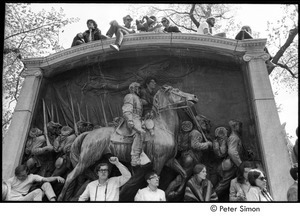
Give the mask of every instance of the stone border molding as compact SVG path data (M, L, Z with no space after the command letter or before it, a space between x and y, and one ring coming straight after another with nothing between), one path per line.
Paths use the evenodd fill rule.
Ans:
M30 76L41 77L43 76L42 72L40 68L29 68L31 69L26 69L21 73L21 77L26 78L24 77Z
M246 54L243 56L243 60L247 62L248 62L255 59L263 59L265 61L269 59L270 57L270 55L266 53L260 53L254 54L250 53L252 54Z

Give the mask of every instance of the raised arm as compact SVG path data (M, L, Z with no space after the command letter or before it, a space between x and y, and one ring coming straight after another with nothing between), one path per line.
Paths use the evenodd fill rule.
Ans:
M121 174L121 176L117 177L118 179L118 183L119 187L123 186L131 177L131 174L127 168L121 163L119 161L117 157L110 157L109 160L109 162L115 165L119 170Z

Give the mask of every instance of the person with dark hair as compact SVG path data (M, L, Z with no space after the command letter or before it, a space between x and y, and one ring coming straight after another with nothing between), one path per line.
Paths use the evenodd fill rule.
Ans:
M250 26L246 25L245 25L241 27L241 29L235 37L236 40L242 40L249 39L253 39L252 32L252 30ZM264 51L269 55L270 55L270 58L265 62L267 67L268 71L271 70L276 67L276 63L275 65L271 60L272 60L272 57L267 48L268 47L264 47Z
M150 16L150 20L151 18L154 22L151 23L148 28L148 32L162 33L163 31L162 27L163 27L159 22L158 24L157 18L154 16Z
M111 39L115 33L116 37L115 43L110 45L111 48L117 51L119 51L120 48L123 40L124 35L135 33L135 27L130 25L133 20L130 15L126 15L128 16L123 17L123 20L124 26L119 25L117 21L115 20L111 21L110 23L110 27L106 34L106 36L110 37Z
M240 31L236 36L235 39L237 40L252 39L253 39L252 35L252 31L250 26L246 25L244 27L243 25Z
M99 178L96 180L89 183L83 193L79 196L79 201L119 201L119 195L120 187L124 185L131 177L131 174L127 168L123 164L119 162L118 158L113 156L109 158L109 162L114 165L120 170L121 176L114 177L108 178L111 171L110 165L107 163L102 163L98 164L95 168L96 173Z
M248 180L251 186L248 192L247 194L246 192L246 197L247 201L266 201L270 202L274 200L273 199L267 190L267 181L262 171L261 171L257 169L253 169L248 172Z
M249 190L250 188L250 184L248 180L248 173L252 168L253 170L254 166L252 162L248 161L244 161L239 167L237 173L237 177L231 180L230 187L229 201L247 201L246 198L246 194Z
M163 17L161 21L162 25L164 26L164 30L163 31L167 33L174 32L182 32L177 28L179 27L170 25L170 21L165 17Z
M71 46L71 47L83 44L84 42L85 44L84 38L82 33L78 33L74 38L72 43Z
M298 166L297 166L290 168L290 174L293 179L294 179L294 183L290 186L287 192L287 200L290 201L298 201Z
M145 16L141 19L143 20L136 20L137 30L139 30L141 32L154 32L159 33L163 32L162 27L162 25L157 22L157 18L154 16L149 16L151 17Z
M211 181L206 178L207 174L206 166L202 164L197 164L193 169L193 174L194 174L191 178L187 183L184 196L184 201L193 202L201 202L218 201L218 199L217 195L214 190Z
M165 192L162 190L158 188L159 184L159 180L160 178L155 171L151 171L147 173L146 172L145 179L149 185L141 190L140 188L135 196L134 201L166 201Z
M83 33L83 37L85 42L86 43L97 40L106 39L107 39L107 37L101 34L101 30L99 29L98 28L97 24L94 20L90 19L88 21L87 19L87 24L88 30L87 30Z
M197 32L198 34L211 35L213 34L213 29L212 29L214 26L215 22L215 18L213 17L208 17L204 23L203 21L200 25L198 22L197 28Z
M64 183L65 180L61 176L49 177L46 178L39 175L29 174L29 171L26 165L20 165L15 168L15 176L7 180L6 182L9 188L9 192L7 196L6 200L11 201L42 201L43 196L46 195L49 201L56 201L56 196L50 183L51 182L57 181L60 183ZM30 192L29 191L34 182L44 182L41 187L34 190Z
M193 14L190 14L190 17L194 24L196 25L197 29L197 34L208 35L222 37L226 37L226 33L222 32L222 33L213 34L213 28L215 24L216 20L215 17L211 16L206 19L205 22L199 23L195 18Z

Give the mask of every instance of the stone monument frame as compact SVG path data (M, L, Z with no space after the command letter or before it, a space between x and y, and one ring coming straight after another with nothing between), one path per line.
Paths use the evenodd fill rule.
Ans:
M32 121L38 98L39 93L43 86L43 77L54 76L67 70L78 66L91 64L99 59L102 61L127 57L135 58L138 51L140 56L163 51L171 51L173 55L208 56L213 59L219 59L231 61L238 61L244 70L247 86L248 101L251 106L250 109L254 118L256 138L261 152L263 165L267 176L271 194L276 201L286 201L286 192L288 188L292 183L289 173L290 162L287 149L285 145L285 140L281 126L275 103L274 98L265 62L270 57L264 50L266 39L255 39L239 41L226 38L221 38L203 35L176 33L165 34L145 33L127 35L124 39L122 50L117 54L108 46L113 42L113 38L103 41L96 41L86 44L70 48L46 57L23 59L26 69L22 74L25 79L13 116L9 129L4 139L2 155L2 175L5 180L13 175L15 167L20 164L23 153L26 140Z

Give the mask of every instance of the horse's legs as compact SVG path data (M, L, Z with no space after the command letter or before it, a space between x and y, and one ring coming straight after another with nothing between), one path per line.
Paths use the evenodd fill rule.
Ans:
M58 198L58 201L62 201L67 190L71 182L75 179L76 179L76 177L82 173L86 167L84 164L79 162L76 166L69 174L66 179L65 184Z
M179 187L176 192L178 194L182 193L182 192L184 188L184 186L187 180L187 174L186 172L177 160L175 158L170 160L166 163L166 167L167 166L171 168L177 172L181 175L181 178L177 177L177 178L182 181L180 181L181 183ZM173 187L172 186L171 184L175 184L171 182L169 186L168 189L166 190L170 189L169 190L171 189L169 187ZM170 192L172 191L168 191Z

